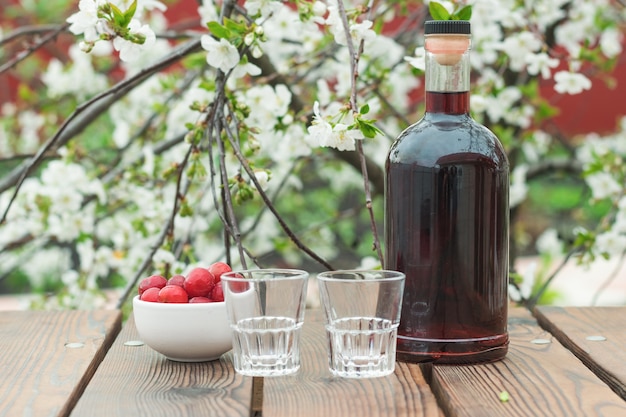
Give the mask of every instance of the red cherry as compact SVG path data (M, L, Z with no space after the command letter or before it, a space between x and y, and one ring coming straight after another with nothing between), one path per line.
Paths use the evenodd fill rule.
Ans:
M175 275L169 278L167 282L167 285L176 285L182 287L184 287L185 278L183 275L177 274L179 275Z
M249 282L228 281L228 288L230 292L235 293L239 293L247 291L249 288ZM244 276L238 273L233 275L233 277L240 278L244 278Z
M189 299L189 303L210 303L214 301L214 300L211 299L206 297L202 297L198 296L199 297L193 297Z
M164 303L187 303L189 299L188 295L184 288L176 285L167 285L159 291L158 297L158 301Z
M194 297L198 296L207 297L215 286L216 281L214 276L205 268L195 268L190 271L185 280L184 285L184 289L186 290L190 297Z
M222 273L231 272L232 268L227 264L223 262L215 262L208 267L209 272L211 272L216 279L216 282L220 282Z
M222 283L221 281L217 282L210 294L210 297L213 301L218 302L222 302L224 301L224 297Z
M156 287L152 287L147 289L140 295L140 300L150 302L158 302L158 296L161 289Z
M142 295L145 290L155 287L160 289L167 285L167 280L163 276L157 275L153 275L146 278L142 279L139 284L138 291L139 295Z

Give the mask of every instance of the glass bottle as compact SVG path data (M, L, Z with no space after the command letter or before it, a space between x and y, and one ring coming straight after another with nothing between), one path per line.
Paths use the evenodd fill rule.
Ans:
M500 142L493 133L470 116L470 61L470 23L466 21L427 21L425 27L425 47L426 51L425 90L426 106L423 118L400 134L390 149L385 165L385 269L402 271L407 275L397 345L397 356L400 361L464 364L496 361L505 357L508 347L507 316L508 293L509 183L509 166L507 156Z

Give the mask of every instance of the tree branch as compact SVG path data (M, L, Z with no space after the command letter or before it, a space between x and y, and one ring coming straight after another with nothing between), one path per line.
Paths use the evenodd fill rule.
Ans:
M51 29L46 26L47 30L52 30L50 33L43 37L37 42L19 53L12 59L0 66L0 74L8 70L27 58L40 48L45 44L58 36L62 32L64 32L69 26L68 22L65 24L56 26L56 29ZM23 36L25 33L15 33L15 32L9 35L12 39L18 36ZM34 29L31 28L29 33L34 33ZM6 41L5 38L2 42Z
M9 211L24 181L30 174L42 161L45 155L52 150L63 146L118 100L151 76L177 62L183 57L200 49L200 40L193 40L182 45L165 57L150 67L143 70L126 80L120 82L107 91L103 92L77 107L74 111L66 120L55 134L38 151L30 160L24 162L0 180L0 194L15 185L13 194L0 220L0 224L5 222Z

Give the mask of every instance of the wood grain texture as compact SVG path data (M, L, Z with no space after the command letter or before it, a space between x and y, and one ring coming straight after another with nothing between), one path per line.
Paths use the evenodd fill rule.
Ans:
M95 310L91 311L0 311L0 417L27 416L45 417L50 416L67 416L82 393L121 327L121 312L114 310Z
M514 308L509 314L509 330L511 341L507 357L502 361L490 364L470 366L432 366L432 387L447 416L503 416L561 416L565 417L596 416L626 416L626 403L598 378L554 337L540 327L528 311ZM498 395L503 391L509 392L508 402L501 402ZM532 343L538 339L551 341L546 344Z
M321 310L307 310L303 328L301 352L301 368L296 375L264 379L263 417L303 417L312 416L335 417L357 416L361 417L374 416L440 416L441 412L424 378L418 365L398 363L394 374L387 377L368 379L347 379L333 377L328 369L326 339Z
M235 373L229 352L216 361L193 363L184 363L171 361L147 346L127 346L125 342L140 340L131 315L118 337L70 416L91 417L105 416L110 417L149 416L153 417L192 416L249 416L252 396L252 378L245 378Z
M626 310L622 307L586 307L580 308L564 307L538 307L535 311L539 324L554 335L562 344L570 350L600 378L604 381L619 395L626 401ZM607 340L596 340L598 335ZM601 330L597 329L601 326Z

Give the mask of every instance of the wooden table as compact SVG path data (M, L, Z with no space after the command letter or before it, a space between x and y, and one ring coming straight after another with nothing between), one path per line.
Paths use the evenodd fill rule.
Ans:
M508 356L499 363L473 366L435 366L398 363L394 374L384 378L356 380L331 377L327 368L324 331L319 310L308 310L303 332L302 367L296 375L264 379L245 377L233 372L230 352L217 361L201 363L181 363L169 361L146 346L135 346L138 338L132 317L122 327L120 311L0 312L0 417L27 416L108 416L240 416L261 415L265 417L352 416L626 416L626 307L569 308L540 307L532 313L522 309L511 309L509 323L511 342ZM501 401L502 392L508 393L508 401Z

